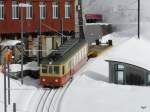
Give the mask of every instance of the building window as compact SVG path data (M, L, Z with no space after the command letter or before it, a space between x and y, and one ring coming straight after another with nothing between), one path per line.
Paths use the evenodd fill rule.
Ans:
M124 65L118 64L115 66L116 80L118 84L123 84L124 82Z
M45 19L46 17L46 5L42 2L40 2L40 19Z
M70 18L71 13L71 9L70 2L65 2L65 18Z
M147 84L150 85L150 74L148 74L147 77Z
M121 83L122 85L123 81L123 71L117 71L117 79L118 83Z
M2 1L0 1L0 20L3 20L4 18L4 2Z
M12 1L12 19L19 19L19 5L17 1Z
M52 7L52 15L53 19L58 19L59 13L58 7L58 3L57 2L53 2Z
M33 11L32 3L30 2L25 3L28 4L28 7L26 7L26 19L32 19Z

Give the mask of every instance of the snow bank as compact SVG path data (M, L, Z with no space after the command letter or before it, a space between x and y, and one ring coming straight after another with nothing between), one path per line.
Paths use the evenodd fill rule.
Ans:
M146 87L126 86L110 84L102 81L96 81L86 76L83 76L81 80L70 88L66 93L64 98L61 104L61 106L60 108L61 112L106 112L149 112L150 110L150 101L147 99L149 95L150 89L150 88ZM146 107L144 110L142 108L143 106ZM68 105L69 103L69 107Z
M111 61L115 61L127 63L140 67L141 67L150 71L150 62L149 64L150 58L149 59L150 55L150 52L146 49L150 49L150 42L147 41L147 40L140 38L142 39L137 39L137 37L135 38L133 38L129 40L123 44L113 49L112 51L106 59L107 60Z

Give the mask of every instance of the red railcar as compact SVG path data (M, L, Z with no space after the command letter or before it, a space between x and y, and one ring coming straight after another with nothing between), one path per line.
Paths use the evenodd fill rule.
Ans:
M64 85L73 75L73 74L85 64L87 60L88 44L84 41L86 40L81 40L79 41L75 40L71 40L62 45L57 49L57 51L52 52L52 54L47 57L48 58L43 59L41 64L40 67L40 84L43 86L59 87Z

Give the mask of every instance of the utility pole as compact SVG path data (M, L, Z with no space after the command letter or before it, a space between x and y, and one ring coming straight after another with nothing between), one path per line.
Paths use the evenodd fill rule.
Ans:
M7 101L6 103L7 99L6 86L6 62L4 65L4 112L7 112Z
M23 43L24 39L23 41L23 19L24 19L23 15L24 17L23 12L23 8L29 7L30 5L29 4L21 3L20 2L19 6L21 9L21 48L22 46L21 53L21 84L23 84L23 64L24 52L23 45L24 47Z
M10 73L9 69L10 71L9 66L10 62L12 62L12 51L9 47L9 45L7 51L5 54L5 67L7 67L7 74L6 72L7 76L7 80L8 84L7 83L8 89L8 104L10 104L10 74L8 73Z
M64 38L63 33L63 28L64 30L63 26L64 27L63 21L64 23L63 18L61 18L61 35L62 33L61 38L61 44L63 44Z
M140 39L140 0L138 0L138 39Z
M42 23L41 18L42 20L41 15L41 2L40 0L39 7L39 35L37 36L38 40L37 39L38 43L38 50L42 49L40 47L40 43L41 31L42 33L41 28L41 21ZM37 61L39 65L40 63L40 59L41 53L40 50L37 54Z
M7 70L8 83L8 104L10 104L10 76L9 72L10 74L9 67L9 60L7 63L8 72Z
M23 46L23 6L19 6L21 7L21 49L22 47L21 52L22 50L21 57L21 84L23 84L23 54L24 56L23 51L24 53Z
M80 37L78 38L82 39L85 39L84 31L83 26L83 22L82 9L82 0L78 0L78 14L79 28L79 33Z

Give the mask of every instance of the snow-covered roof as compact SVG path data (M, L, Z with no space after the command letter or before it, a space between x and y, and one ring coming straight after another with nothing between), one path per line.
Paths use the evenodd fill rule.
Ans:
M99 25L110 25L110 23L85 23L86 26Z
M18 44L22 42L19 40L7 40L2 42L1 41L0 46L16 46L14 45Z
M120 45L115 47L111 53L107 56L106 60L111 61L115 61L131 64L145 69L150 71L150 42L144 39L130 38L132 39L130 39L124 43Z
M37 62L31 61L33 62L26 63L28 64L23 65L23 70L33 70L34 71L39 70L39 68ZM21 64L10 64L10 72L17 72L21 71Z

